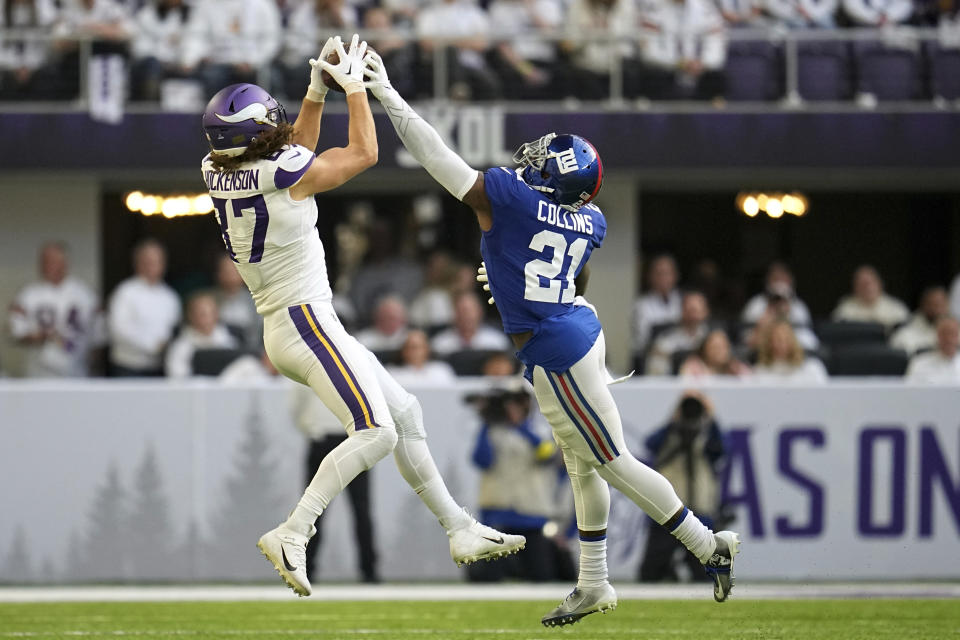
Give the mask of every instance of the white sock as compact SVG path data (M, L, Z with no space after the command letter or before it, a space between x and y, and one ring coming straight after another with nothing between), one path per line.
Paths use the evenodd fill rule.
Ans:
M396 431L389 427L377 427L356 432L350 437L335 448L323 459L316 473L293 512L285 523L286 527L303 535L311 536L313 529L313 524L332 499L337 495L360 473L370 468L393 449L397 440Z
M448 532L468 526L474 521L451 496L438 470L424 438L416 437L402 437L394 450L394 458L401 475L438 519L441 525Z
M596 587L604 585L607 581L608 575L606 557L606 534L598 539L580 539L580 567L577 587Z
M713 532L708 528L695 516L693 512L684 507L679 523L671 530L672 534L704 564L709 560L716 548L716 543Z

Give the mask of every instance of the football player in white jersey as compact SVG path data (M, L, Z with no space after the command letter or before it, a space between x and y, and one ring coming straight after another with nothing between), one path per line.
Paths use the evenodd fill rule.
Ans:
M257 545L296 594L309 596L311 588L305 569L305 545L315 531L314 522L332 500L355 476L392 452L401 475L437 517L450 538L450 553L457 565L516 552L526 543L524 537L507 535L480 524L451 498L426 445L421 408L416 398L398 385L371 353L345 331L335 313L316 224L318 211L313 195L337 187L376 163L378 151L374 123L363 84L363 57L367 46L355 34L347 52L338 37L328 40L317 60L311 60L311 82L295 123L289 125L282 106L262 88L249 84L229 85L212 97L202 118L211 153L202 162L203 176L213 201L226 248L253 295L259 313L264 316L264 342L269 359L285 376L311 387L344 426L349 437L326 457L288 520L262 537ZM327 88L320 74L325 70L345 90L349 116L348 145L314 155ZM340 55L336 66L325 60L332 50Z
M87 284L69 275L68 257L65 245L56 242L45 244L40 251L40 265L41 280L24 286L17 295L10 308L9 321L12 338L28 349L25 360L25 376L30 377L81 377L89 375L89 350L102 340L103 326L97 297Z

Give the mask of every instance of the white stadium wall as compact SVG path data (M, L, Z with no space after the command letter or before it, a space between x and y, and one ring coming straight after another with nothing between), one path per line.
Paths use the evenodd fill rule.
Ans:
M215 383L120 382L50 383L8 381L0 385L0 581L179 580L272 580L275 576L253 547L258 535L282 519L300 495L305 442L289 420L287 384L258 388L224 387ZM742 580L960 578L960 446L959 389L917 388L894 383L850 382L815 388L728 385L706 388L730 444L731 463L723 483L745 545L737 570ZM449 560L445 537L431 515L402 481L388 457L372 471L375 533L384 579L456 579L464 574ZM473 508L478 475L469 460L478 422L461 397L484 383L467 381L454 389L416 389L425 410L430 445L454 495ZM643 439L668 416L682 391L678 384L629 382L612 388L625 418L628 443L641 456ZM634 579L646 524L638 509L615 493L610 526L610 572L620 580ZM331 505L320 564L324 580L354 579L357 574L349 511L342 497Z

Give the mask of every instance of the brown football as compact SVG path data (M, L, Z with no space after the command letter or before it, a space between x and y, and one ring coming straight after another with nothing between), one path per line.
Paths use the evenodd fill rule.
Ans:
M344 93L344 89L340 86L326 70L321 70L321 78L323 82L328 88L341 93ZM341 62L337 51L332 51L326 58L327 62L332 65L335 65ZM374 50L368 46L367 52Z

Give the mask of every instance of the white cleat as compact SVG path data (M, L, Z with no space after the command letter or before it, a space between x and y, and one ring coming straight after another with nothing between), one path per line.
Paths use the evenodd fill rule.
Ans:
M585 616L597 612L605 613L617 607L617 595L612 585L607 583L598 587L577 587L561 602L559 606L544 616L541 621L545 627L558 627L575 623Z
M310 595L312 591L306 571L306 560L305 553L307 543L317 529L312 529L310 537L295 532L282 525L263 535L258 542L257 546L261 552L272 564L286 584L301 597Z
M448 532L450 551L451 556L458 566L475 562L482 559L489 560L513 554L524 548L526 541L525 536L502 533L473 519L472 523L466 527Z
M724 602L734 587L734 572L733 568L735 556L739 553L741 543L737 533L730 531L722 531L714 534L716 542L716 551L704 566L707 574L711 576L714 582L714 597L717 602Z

